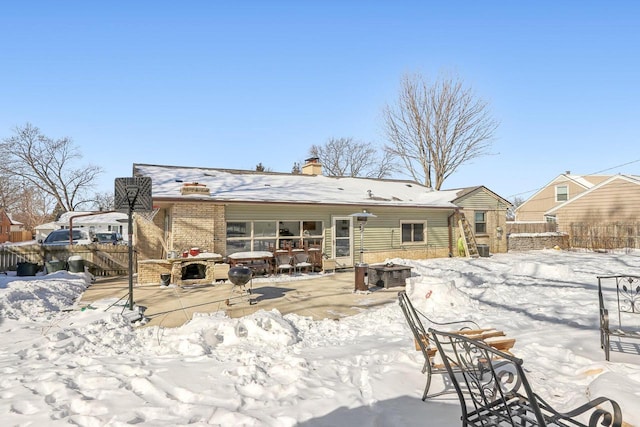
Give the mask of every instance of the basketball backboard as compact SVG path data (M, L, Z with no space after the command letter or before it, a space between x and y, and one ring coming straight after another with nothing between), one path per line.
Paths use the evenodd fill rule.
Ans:
M153 209L152 202L152 181L150 177L129 177L125 178L115 178L115 189L114 200L115 210L121 212L128 212L130 209L134 211L150 211Z

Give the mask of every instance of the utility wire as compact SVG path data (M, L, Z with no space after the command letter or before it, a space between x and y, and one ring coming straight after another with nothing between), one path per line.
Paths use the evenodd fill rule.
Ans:
M595 175L608 171L640 162L640 158L623 164L618 165L608 168L595 172L587 174L585 175ZM546 186L538 187L538 188L522 192L507 196L508 199L522 195L527 194L538 191L547 186L545 185Z

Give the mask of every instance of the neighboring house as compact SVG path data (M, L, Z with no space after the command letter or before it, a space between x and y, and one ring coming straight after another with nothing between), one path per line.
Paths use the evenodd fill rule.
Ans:
M38 225L34 227L36 241L42 241L53 231L62 228L58 223L54 222L49 222L47 223Z
M557 224L558 231L566 231L571 223L615 223L632 222L640 220L640 212L637 208L639 199L638 194L638 186L639 176L622 174L616 175L574 175L567 172L557 177L515 209L515 222L553 222Z
M624 175L614 175L560 204L546 211L545 215L550 218L554 218L558 225L558 231L569 232L572 224L594 225L611 224L633 224L640 221L640 176Z
M11 242L15 241L15 237L11 236L21 235L24 230L24 225L21 223L12 219L12 218L5 210L0 210L0 243Z
M463 211L475 229L478 240L489 244L494 252L506 252L506 244L500 244L509 202L484 187L457 190L435 191L413 181L322 176L322 167L315 159L309 159L299 174L133 164L133 177L151 177L154 212L140 216L136 214L135 232L137 260L164 259L172 251L180 253L193 247L226 256L236 252L255 251L272 251L279 248L317 248L328 258L334 259L339 267L350 267L359 262L361 236L359 224L353 214L361 213L365 210L376 216L368 219L362 231L364 262L373 263L396 257L414 259L456 255L455 247L458 233L457 214Z
M610 178L612 175L575 175L568 171L558 176L550 182L515 209L515 222L536 222L555 221L554 215L548 215L548 211L560 205L597 185Z
M72 227L85 229L91 235L100 232L117 232L121 234L125 240L128 240L128 218L127 214L116 212L87 212L74 211L63 213L57 221L44 224L35 227L37 241L43 240L53 230Z

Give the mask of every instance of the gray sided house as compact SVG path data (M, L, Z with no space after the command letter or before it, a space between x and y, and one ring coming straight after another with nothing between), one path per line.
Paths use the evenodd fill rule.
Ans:
M359 223L353 215L365 211L375 215L366 222L362 234L363 260L367 263L382 262L389 258L419 259L457 255L456 244L459 234L459 215L465 213L479 243L487 244L492 252L507 252L502 235L509 202L482 186L458 190L435 191L413 181L323 176L317 159L310 159L299 174L134 164L132 176L152 178L153 213L136 215L135 230L138 261L164 259L171 253L181 253L193 247L225 256L238 252L273 251L280 249L314 249L320 251L325 259L334 259L338 268L351 267L359 262L361 234Z

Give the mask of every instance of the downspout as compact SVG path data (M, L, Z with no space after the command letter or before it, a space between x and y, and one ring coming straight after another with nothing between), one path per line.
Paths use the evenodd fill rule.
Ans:
M449 256L449 257L453 257L453 227L452 223L453 221L453 217L457 215L459 212L459 208L455 208L452 214L448 216L447 220L448 224Z

